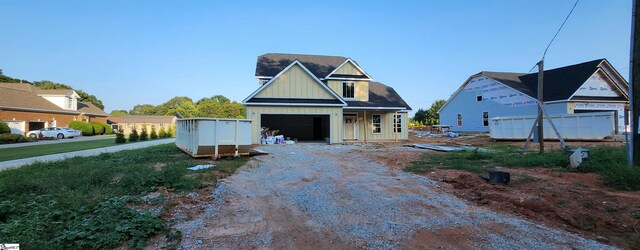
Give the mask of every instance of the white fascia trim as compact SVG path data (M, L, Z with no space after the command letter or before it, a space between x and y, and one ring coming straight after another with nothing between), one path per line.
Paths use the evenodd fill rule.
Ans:
M557 103L568 102L568 100L558 100L554 101L549 101L543 103L545 104L552 104Z
M437 112L439 114L444 107L446 107L449 102L465 87L471 79L475 77L482 76L481 72L477 74L475 74L469 77L468 78L454 93L455 94L451 95L443 105Z
M347 103L325 84L321 81L314 75L301 63L297 60L296 60L291 63L291 64L281 71L275 76L268 81L268 82L264 84L241 102L244 104L245 103L271 84L273 82L292 67L297 64L298 65L321 86L337 99L346 107Z
M274 77L269 76L256 76L256 78L261 79L270 79Z
M350 58L346 58L348 59L346 60L335 69L326 76L325 77L324 79L328 78L344 65L349 62L353 65L366 76L370 79L372 79L373 78L356 63Z
M256 103L244 102L241 104L249 106L329 106L340 107L344 107L347 105L339 104L321 104L301 103Z
M12 110L23 111L32 111L37 112L52 113L69 114L73 114L77 115L81 114L80 112L70 111L60 111L52 110L40 109L28 108L14 107L4 106L0 106L0 109Z
M344 109L358 109L375 110L405 110L406 112L406 107L354 107L346 106L348 107L344 107Z
M623 82L623 83L627 85L628 88L629 84L624 77L622 77L618 71L609 63L607 59L604 59L603 63L604 62L605 62L607 67L608 68L618 76ZM599 66L600 66L603 64L602 62ZM605 72L606 74L606 71Z

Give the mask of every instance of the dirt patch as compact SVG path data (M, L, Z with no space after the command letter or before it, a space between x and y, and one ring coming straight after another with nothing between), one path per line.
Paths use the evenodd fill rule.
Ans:
M438 185L444 190L484 208L512 214L588 237L606 243L629 249L640 249L640 222L640 192L626 192L613 190L602 185L598 175L593 173L583 173L567 172L562 169L534 168L529 169L519 168L504 168L500 170L512 173L512 182L507 186L489 184L475 174L458 170L437 169L424 175L435 181L445 180ZM482 134L460 138L431 137L427 136L418 137L413 133L408 143L425 143L455 146L465 144L479 147L494 146L497 143ZM418 159L423 153L434 153L427 150L418 152L407 150L386 154L363 151L357 152L386 164L395 169L400 169L407 165L407 161ZM571 146L620 146L622 142L616 141L606 142L571 142ZM421 234L426 241L442 232L421 231L416 234ZM560 147L559 142L545 142L546 148ZM523 142L496 142L505 145L522 146ZM529 150L537 150L536 145L532 145Z

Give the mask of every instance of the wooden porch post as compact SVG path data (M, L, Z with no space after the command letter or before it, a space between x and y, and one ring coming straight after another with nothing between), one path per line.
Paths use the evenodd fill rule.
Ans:
M397 133L397 128L396 124L398 119L398 113L399 112L395 111L394 124L393 123L394 128L394 132L395 142L398 142Z
M362 111L364 112L364 141L366 144L367 140L367 131L368 129L366 110Z

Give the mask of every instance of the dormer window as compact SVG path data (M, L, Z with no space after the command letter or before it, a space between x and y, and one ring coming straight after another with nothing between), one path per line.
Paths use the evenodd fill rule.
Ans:
M67 102L68 104L67 109L73 109L73 98L71 97L67 97Z
M343 97L346 98L354 98L355 96L355 83L351 82L343 82Z

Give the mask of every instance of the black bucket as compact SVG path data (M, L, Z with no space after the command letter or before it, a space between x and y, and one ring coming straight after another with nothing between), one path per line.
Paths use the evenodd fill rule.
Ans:
M490 171L489 174L489 183L494 184L503 184L507 185L510 181L510 173L501 171Z

